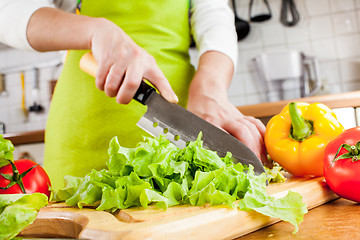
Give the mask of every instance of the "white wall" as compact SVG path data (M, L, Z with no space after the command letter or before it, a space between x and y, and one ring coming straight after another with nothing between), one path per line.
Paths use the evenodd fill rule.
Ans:
M348 91L360 90L360 0L294 0L299 10L301 21L294 27L284 27L279 21L279 15L281 0L269 0L273 14L272 20L261 23L251 23L251 31L248 37L239 43L239 63L229 93L230 100L236 105L245 105L259 103L265 101L264 93L257 81L253 68L250 63L251 59L261 53L267 51L294 49L302 51L307 55L316 56L320 62L321 72L326 85L324 93L338 93ZM20 51L0 46L0 73L12 70L6 76L7 94L0 95L0 122L5 122L7 132L14 132L44 129L49 105L49 80L57 78L60 71L52 66L54 61L60 61L63 57L63 53L52 52L48 53L40 53ZM40 73L41 105L45 107L45 111L39 114L30 113L28 121L24 123L24 116L21 110L21 84L19 71L13 71L15 69L27 68L37 64L42 65ZM33 104L31 92L33 77L31 68L25 71L26 87L26 101L27 107ZM242 18L248 19L248 0L237 0L238 12ZM191 49L192 62L196 65L196 51ZM263 0L257 0L255 4L262 4ZM255 6L254 11L261 8Z
M239 105L255 104L265 100L263 91L257 83L255 74L249 60L262 52L289 49L295 49L304 52L306 55L315 56L319 59L322 76L326 85L325 93L338 93L347 91L360 90L360 0L294 0L299 10L301 20L295 27L285 27L279 21L279 13L281 4L281 0L269 0L273 12L273 16L271 20L263 23L251 23L251 31L249 36L239 43L239 66L229 91L230 98L234 104ZM245 18L248 16L248 10L247 1L237 0L239 14ZM262 1L254 1L257 3L262 3Z
M239 62L235 76L229 89L229 98L236 106L254 104L266 101L264 91L258 81L251 63L251 59L264 52L268 52L288 50L295 50L302 51L305 55L318 57L321 73L325 86L321 93L339 93L349 91L360 90L360 0L295 0L300 16L300 21L295 27L285 27L279 22L280 14L281 0L269 0L273 15L269 21L258 23L250 23L250 34L244 39L238 43L239 47ZM241 18L248 19L248 1L240 0L236 0L238 12ZM254 5L253 10L254 14L259 13L263 4L262 0L254 1L258 6ZM193 57L193 63L196 64L196 54L195 50L190 50Z
M0 121L6 124L6 132L18 132L44 129L47 117L49 107L50 91L50 85L49 81L53 79L57 79L62 66L56 68L56 64L61 64L64 54L61 52L54 52L42 53L27 51L22 51L10 48L1 47L0 50L0 73L5 75L5 80L6 92L0 93ZM33 87L35 77L34 68L39 68L39 86L40 90L39 95L40 100L39 104L44 108L44 111L40 113L29 112L28 118L26 118L22 109L22 92L20 72L24 71L25 87L25 104L27 109L34 104L35 99Z

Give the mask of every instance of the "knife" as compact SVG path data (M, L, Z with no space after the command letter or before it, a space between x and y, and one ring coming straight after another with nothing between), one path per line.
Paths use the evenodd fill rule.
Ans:
M234 163L239 162L246 165L251 164L254 168L254 173L259 174L265 172L264 168L260 160L254 152L236 138L187 110L179 105L169 102L156 92L154 88L142 81L136 93L133 98L142 104L147 106L147 111L141 118L137 124L141 128L153 136L165 135L170 141L180 148L184 148L187 142L196 140L200 131L203 134L202 139L204 147L210 150L216 151L220 157L224 157L229 152L231 152ZM90 51L82 56L79 63L80 69L94 77L96 76L97 63Z

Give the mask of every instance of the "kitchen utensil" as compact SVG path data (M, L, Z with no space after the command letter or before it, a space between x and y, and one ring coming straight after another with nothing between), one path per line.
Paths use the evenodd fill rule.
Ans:
M242 40L243 39L249 34L250 30L250 26L248 22L244 20L239 17L237 12L235 0L232 0L233 10L235 17L235 25L238 41Z
M0 123L0 134L5 134L6 130L6 127L5 123L1 122Z
M34 68L34 72L33 85L32 93L33 101L34 101L32 106L29 107L29 111L32 112L38 113L43 111L45 109L39 104L40 100L40 95L39 78L39 70L38 68Z
M249 9L249 18L251 22L261 22L266 21L270 19L271 19L272 15L270 5L268 1L269 0L263 0L267 9L268 13L260 14L253 16L252 15L252 11L254 0L250 0Z
M249 148L234 137L176 104L167 101L151 87L144 82L142 82L134 97L135 100L148 107L146 113L139 121L137 125L153 136L157 136L161 134L165 135L172 142L180 148L184 148L187 142L196 140L200 130L203 134L202 138L204 147L216 151L220 156L224 157L227 152L231 152L235 162L240 162L247 165L254 165L254 171L259 174L264 172L264 167L259 159ZM85 72L92 76L96 76L97 63L92 54L88 52L80 59L80 68Z
M50 205L41 209L35 221L21 232L22 236L47 237L57 237L80 238L95 240L122 239L122 240L165 239L234 239L280 221L280 219L267 217L254 211L239 211L236 207L232 208L223 205L211 207L206 206L200 207L185 205L180 205L168 208L166 211L158 209L155 204L151 205L146 209L142 207L134 207L117 211L113 213L86 208L67 207L64 203ZM288 181L281 183L270 184L267 189L268 193L276 198L285 196L290 190L301 194L304 203L311 209L334 199L339 198L327 187L323 177L317 178L296 178L288 176ZM286 228L290 240L295 236L291 234L292 227L289 223Z
M296 50L292 50L288 51L280 51L265 53L259 55L252 59L256 71L256 75L260 85L262 86L266 94L267 99L266 100L271 102L283 99L306 97L315 95L320 91L323 85L318 60L314 57L308 56ZM282 87L285 85L289 86L291 82L292 89ZM291 95L286 98L285 94ZM290 93L290 89L294 91Z
M26 107L25 89L25 77L24 72L21 72L20 75L21 80L22 94L21 108L25 118L24 120L27 121L28 119L28 111Z
M299 13L293 0L282 0L281 6L281 10L280 19L281 23L286 26L294 26L299 22L300 18ZM290 12L290 16L289 14Z
M6 92L5 79L5 74L0 73L0 94L1 96L3 92Z

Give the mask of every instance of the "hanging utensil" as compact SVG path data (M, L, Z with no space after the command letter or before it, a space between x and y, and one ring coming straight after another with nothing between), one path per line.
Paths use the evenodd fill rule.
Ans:
M281 23L286 26L294 26L299 22L300 18L299 13L295 4L293 0L282 0L281 6L281 10L280 19Z
M32 112L38 113L43 111L44 108L39 104L40 100L40 95L39 78L39 70L38 68L34 68L34 72L33 85L32 93L33 101L34 101L32 106L29 107L29 111Z
M6 74L2 73L0 73L0 96L3 97L7 97L8 95L8 91L6 89Z
M252 15L252 11L254 0L250 0L249 11L249 18L251 22L263 22L268 20L271 19L272 15L271 9L268 0L263 0L267 9L268 13L260 14L253 16Z
M235 25L238 41L242 40L243 39L249 34L250 30L250 26L248 22L244 20L239 17L237 12L235 0L232 0L233 10L235 17Z
M28 119L28 111L26 107L25 89L25 77L24 72L21 72L20 75L21 80L22 94L21 109L23 113L25 118L24 121L26 122Z

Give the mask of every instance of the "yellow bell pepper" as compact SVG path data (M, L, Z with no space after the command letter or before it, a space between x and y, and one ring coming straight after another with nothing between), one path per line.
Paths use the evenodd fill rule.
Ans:
M266 127L265 138L265 144L269 155L273 160L281 165L288 172L296 176L323 176L323 157L325 148L328 143L337 136L344 131L344 127L339 123L336 116L333 111L322 103L315 103L311 104L302 102L291 102L277 115L271 118Z

